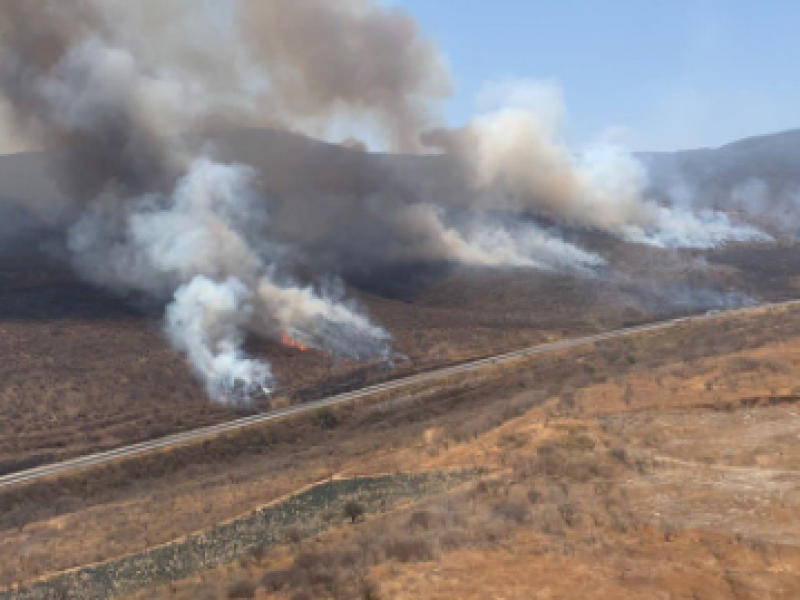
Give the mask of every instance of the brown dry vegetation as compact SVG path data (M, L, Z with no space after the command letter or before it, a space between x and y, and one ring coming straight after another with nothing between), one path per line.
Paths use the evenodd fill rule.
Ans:
M29 245L0 253L0 408L0 473L11 471L231 419L238 411L210 404L183 359L168 347L159 328L160 308L138 309L135 301L122 301L78 281L68 268L39 247L41 241L31 240ZM267 340L250 340L248 351L271 362L285 394L297 401L360 387L368 383L561 337L651 318L668 310L645 305L610 282L561 275L515 271L458 270L442 267L422 283L406 281L400 272L394 286L405 293L354 291L368 312L394 335L394 350L410 359L398 361L394 371L332 359L316 352L302 353Z
M680 597L780 597L778 589L796 589L797 480L791 468L797 457L796 368L800 361L800 310L791 308L703 322L537 358L335 411L335 421L308 417L147 458L133 460L77 477L23 488L0 497L0 582L26 581L49 572L129 553L208 527L332 473L352 474L453 466L485 467L490 475L475 488L380 520L368 514L365 522L282 551L176 586L177 597L225 597L235 580L262 597L271 585L291 594L351 593L378 585L386 597L485 597L497 591L506 597L531 597L530 590L551 590L551 597L581 597L587 589L603 590L609 598L645 598L664 588ZM315 563L328 574L314 585ZM161 589L145 597L170 597L174 592ZM364 556L353 564L354 547ZM287 570L286 582L273 572ZM678 585L682 572L691 583Z
M58 205L66 199L49 171L46 152L4 156L0 162L3 198L0 209L5 231L0 249L0 473L229 419L236 411L210 405L182 359L166 347L159 331L160 307L141 308L141 298L117 299L80 281L70 270L63 236L22 207L46 207L45 198ZM675 313L709 309L709 292L742 291L758 299L773 300L797 296L800 289L800 255L791 244L735 244L708 251L673 251L623 242L598 232L564 231L564 237L605 258L610 266L592 277L522 270L459 269L449 265L386 266L369 273L345 273L349 294L359 299L369 314L395 337L394 349L408 357L392 373L329 359L316 353L300 354L264 340L249 340L249 351L272 362L281 384L295 400L319 396L384 378L582 332L595 331ZM381 192L396 173L416 174L436 187L448 165L433 157L375 157L283 132L247 129L213 133L220 159L251 165L263 175L265 197L287 200L326 195L366 197ZM757 160L734 163L746 171L765 159L756 152Z
M707 265L696 261L695 253L666 251L619 242L604 236L586 234L580 243L607 257L617 273L594 278L540 272L423 266L387 272L382 281L349 288L371 316L394 336L393 349L410 360L399 359L391 372L377 366L335 360L315 352L302 353L267 340L249 340L248 351L272 362L283 392L294 401L316 398L381 380L562 337L601 330L677 313L696 311L706 300L692 297L695 289L743 289L773 300L795 295L800 266L791 247L733 246L710 253ZM137 300L115 298L78 280L53 254L65 254L55 240L34 237L0 253L0 425L0 474L231 419L239 413L236 409L211 405L183 359L166 345L159 324L161 307L142 308ZM268 409L264 403L253 410Z
M55 262L32 241L30 247L0 254L0 406L0 473L11 471L231 419L238 411L210 403L181 356L169 349L159 328L160 308L138 309L135 303L114 298L77 280L67 267ZM583 316L596 296L586 292L586 282L567 277L504 274L487 288L482 273L442 274L436 281L409 298L383 297L364 292L359 293L366 310L395 336L394 349L411 360L400 360L392 371L346 361L335 361L317 352L302 353L267 340L250 340L248 351L272 362L283 391L296 401L360 387L370 382L402 375L592 329ZM596 311L609 319L608 327L623 320L609 305ZM554 294L540 294L545 288Z
M148 591L135 599L152 598L505 598L796 598L800 592L800 473L795 469L800 453L796 441L800 428L800 391L795 373L800 360L800 336L791 332L800 315L794 310L725 326L755 344L732 348L723 332L714 338L712 353L680 345L691 326L670 340L660 335L606 348L648 368L633 367L582 387L569 399L551 398L520 415L514 410L493 427L467 433L444 426L426 429L418 445L390 459L427 467L463 464L485 467L488 476L468 488L325 534L165 588ZM684 349L686 359L658 363L642 348L674 344ZM755 322L762 325L757 342Z

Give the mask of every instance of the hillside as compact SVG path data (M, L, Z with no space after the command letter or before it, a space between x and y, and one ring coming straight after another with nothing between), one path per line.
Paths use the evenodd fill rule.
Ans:
M706 189L716 188L719 192L729 191L737 184L752 178L762 179L775 189L798 186L800 182L800 129L743 139L714 149L702 149L671 152L650 153L644 152L637 155L648 167L657 186L669 184L671 179L686 178L690 184Z
M320 192L332 197L350 195L365 196L390 190L404 194L413 199L423 193L455 199L468 191L451 186L456 179L448 176L458 166L446 157L369 154L346 147L317 141L294 133L264 129L237 129L185 136L182 142L191 147L203 146L219 159L252 165L262 176L263 188L269 197L285 198ZM635 154L648 169L654 194L663 194L681 183L695 192L692 199L702 205L725 204L728 197L739 187L751 180L763 181L772 195L796 192L800 186L800 129L743 139L720 147L672 152L643 152ZM67 199L54 179L50 165L58 161L58 153L31 152L21 154L0 156L0 198L37 207L67 205ZM415 179L420 184L410 189L407 182ZM46 216L54 216L51 209Z
M670 191L678 190L677 197L687 196L694 205L736 210L747 210L757 223L760 212L771 218L760 218L761 223L774 226L781 215L795 217L797 213L795 200L800 189L800 129L744 139L713 149L703 149L664 153L642 153L638 155L649 171L654 193L666 198Z
M534 586L568 597L599 589L610 598L649 598L658 589L727 598L791 598L797 587L796 540L790 517L796 491L791 464L796 401L797 310L730 319L723 325L689 323L670 333L571 351L348 408L255 430L0 494L1 585L31 581L67 569L99 562L96 585L106 585L105 560L121 569L171 552L183 580L140 592L143 597L237 597L237 589L263 597L353 593L362 584L393 597L483 597L492 589L504 589L509 598ZM394 369L332 358L253 336L247 342L248 354L270 360L283 386L275 397L252 408L264 410L393 377L537 343L677 315L799 296L800 254L792 243L739 243L706 250L672 250L623 242L603 233L564 230L564 236L603 256L610 265L591 276L526 269L490 269L441 264L399 264L376 273L361 268L342 272L348 295L393 335ZM168 346L161 329L162 307L134 296L119 297L83 282L71 269L60 224L70 213L43 214L39 194L57 194L45 179L45 156L0 157L0 171L24 165L6 189L0 251L0 362L0 471L12 471L233 418L241 411L210 403L183 358ZM320 187L337 191L324 202L350 201L389 188L400 195L419 191L391 187L397 169L415 170L429 184L449 165L440 158L372 156L283 133L248 130L217 135L217 155L255 166L265 193L277 203L316 196ZM246 550L208 533L225 522L233 528L253 525L253 507L280 514L282 502L305 504L297 489L335 476L345 489L360 489L358 475L398 474L400 488L404 477L437 477L453 468L481 475L458 488L400 500L370 496L366 523L353 527L339 513L298 515L272 546ZM210 580L181 561L185 549L215 565ZM186 534L216 540L217 555L198 553ZM584 580L556 580L546 574L564 569L593 574ZM527 573L524 588L508 588L508 571ZM303 527L319 532L312 546Z
M164 309L135 297L119 297L85 283L71 271L58 222L69 213L43 212L52 197L60 207L66 201L48 175L46 155L33 153L0 158L0 244L0 359L6 371L0 386L0 471L8 471L228 419L238 411L210 404L183 359L166 345L159 321ZM607 259L613 268L594 277L524 269L467 268L444 264L401 264L376 270L357 268L343 273L348 291L376 321L392 333L394 351L410 360L400 360L391 371L280 346L271 340L249 339L248 352L272 362L282 388L276 403L312 398L384 378L558 338L676 314L796 297L800 272L800 254L791 246L765 244L728 246L708 252L672 251L625 243L606 235L577 231L567 234ZM367 154L277 131L240 130L217 134L216 153L226 159L246 162L257 168L267 196L283 203L331 189L324 202L337 202L348 196L357 198L397 184L390 174L409 169L419 173L418 181L435 182L442 171L453 167L440 157L395 157Z

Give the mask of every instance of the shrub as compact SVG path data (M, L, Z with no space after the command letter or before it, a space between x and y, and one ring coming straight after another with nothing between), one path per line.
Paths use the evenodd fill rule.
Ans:
M540 503L543 499L543 495L539 491L535 489L530 489L527 493L527 497L528 501L532 504L536 504Z
M569 449L582 452L588 452L594 449L596 445L595 441L587 435L583 434L569 436L566 445Z
M323 407L311 414L311 419L312 423L321 429L326 430L334 429L338 424L338 420L333 411L328 407Z
M249 552L250 557L257 562L262 561L265 557L267 553L267 546L264 544L258 544L252 548Z
M436 556L433 546L428 540L420 537L406 537L393 539L385 543L384 550L387 557L404 563L418 561L433 560Z
M229 588L227 594L227 598L232 599L250 599L255 597L257 589L256 585L252 581L246 580L242 580L232 584Z
M338 512L331 509L328 509L321 513L320 518L323 524L329 525L335 522L340 516Z
M416 511L410 516L408 524L410 529L420 529L427 530L432 527L434 520L434 516L430 511L420 510L421 511Z
M367 595L367 589L364 585L366 574L363 553L352 547L343 550L311 551L302 552L296 555L291 566L283 570L275 570L264 573L260 581L261 586L269 593L286 595L292 598L317 598L322 597L345 598L376 598L377 591L372 595Z
M497 496L500 492L503 485L501 481L493 480L480 480L476 485L475 490L475 494L478 495Z
M321 568L326 564L327 560L325 555L321 553L311 552L302 552L294 558L293 565L295 568L306 571L309 571Z
M285 533L286 539L289 543L298 545L302 542L303 536L301 531L298 527L294 526L287 529Z
M362 600L379 600L380 596L380 588L377 583L366 578L365 580L361 581L359 587L359 595Z
M265 572L260 579L260 584L266 591L275 593L284 590L289 584L291 577L291 573L287 570L275 570Z
M573 504L568 502L558 505L558 510L564 522L568 527L572 527L577 524L578 516L578 512L577 507Z
M360 503L356 501L350 501L345 504L344 509L344 513L345 517L350 519L352 523L356 523L356 521L363 519L366 511L364 506Z
M504 433L499 437L497 445L502 448L513 449L518 449L523 447L529 442L528 437L523 434L513 433Z
M626 449L622 447L614 447L609 452L610 457L619 462L624 464L628 464L629 457Z
M492 514L505 520L521 524L529 520L530 512L527 506L519 502L508 501L495 504L492 508Z

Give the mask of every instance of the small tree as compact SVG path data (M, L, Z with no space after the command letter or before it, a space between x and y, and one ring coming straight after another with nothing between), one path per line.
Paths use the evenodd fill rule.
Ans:
M232 599L250 599L256 597L257 587L253 582L246 580L242 580L232 584L229 588L227 594L227 598Z
M365 507L360 503L356 501L349 501L344 507L344 513L345 517L350 519L352 524L359 520L363 518L365 514Z
M298 527L294 526L286 530L286 540L290 543L299 546L301 545L303 537L301 531Z
M311 419L312 423L321 429L328 430L334 429L338 424L338 419L332 410L328 407L323 407L311 414Z

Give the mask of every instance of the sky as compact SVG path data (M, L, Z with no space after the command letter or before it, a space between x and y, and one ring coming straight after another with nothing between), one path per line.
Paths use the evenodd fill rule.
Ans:
M485 82L512 76L554 82L562 89L568 112L566 136L573 144L612 139L636 150L667 150L718 146L744 137L800 127L800 3L787 0L674 0L650 2L645 0L503 0L394 0L390 3L410 11L446 57L456 84L455 96L445 109L451 125L463 124L475 110L475 100Z

